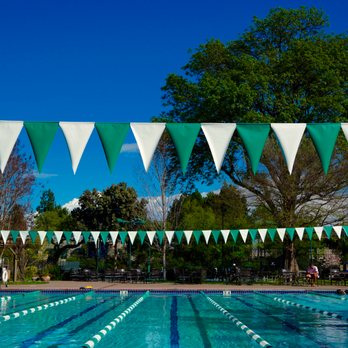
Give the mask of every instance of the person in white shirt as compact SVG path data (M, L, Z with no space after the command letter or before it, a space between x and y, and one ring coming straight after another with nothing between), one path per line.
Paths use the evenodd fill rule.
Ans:
M309 279L311 286L315 286L317 285L317 281L319 276L319 272L317 266L315 266L312 262L311 264L307 269L307 273L306 277Z

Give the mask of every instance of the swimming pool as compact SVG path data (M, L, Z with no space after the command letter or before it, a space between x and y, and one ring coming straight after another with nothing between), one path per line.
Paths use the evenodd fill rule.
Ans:
M183 292L179 293L155 292L148 294L135 291L121 296L119 292L62 292L8 293L2 292L0 321L1 329L1 347L82 347L87 341L92 347L100 337L99 347L257 347L270 345L276 347L348 347L348 300L332 293L318 294L309 293L259 292L240 292L222 295L222 292L201 293L197 292ZM11 296L10 300L4 296Z

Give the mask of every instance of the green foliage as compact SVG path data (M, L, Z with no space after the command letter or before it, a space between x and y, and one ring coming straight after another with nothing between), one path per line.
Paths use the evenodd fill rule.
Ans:
M73 230L76 224L70 213L69 213L67 209L58 206L51 210L47 210L39 214L35 219L35 228L38 230Z
M29 266L25 268L24 279L27 280L32 280L33 277L38 276L38 269L37 267L32 265L33 266Z
M36 208L37 212L41 213L54 210L57 206L56 201L55 203L55 198L54 194L52 190L48 189L43 192L40 199L40 203L38 207Z

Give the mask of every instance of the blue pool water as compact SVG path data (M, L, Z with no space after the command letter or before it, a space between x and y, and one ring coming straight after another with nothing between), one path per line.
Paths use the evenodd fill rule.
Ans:
M338 295L332 294L325 297L306 293L257 293L251 292L233 293L229 296L215 293L205 295L198 293L151 293L140 303L112 330L103 337L97 347L254 347L262 347L246 331L251 330L274 347L348 347L348 301L342 301ZM138 292L131 293L127 296L121 296L116 292L98 292L85 294L69 292L55 292L24 295L20 293L6 293L2 292L0 296L12 295L11 300L1 300L0 322L1 332L1 347L80 347L134 303L143 294ZM35 307L35 312L24 315L22 311ZM54 302L60 304L44 309L44 305ZM231 318L236 318L246 326L238 325ZM59 301L78 296L69 302ZM231 316L224 315L221 309L225 309Z

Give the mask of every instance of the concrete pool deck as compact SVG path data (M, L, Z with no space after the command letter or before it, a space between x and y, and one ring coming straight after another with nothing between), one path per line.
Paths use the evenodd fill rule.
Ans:
M319 285L318 287L304 286L278 285L262 285L258 284L248 285L220 284L193 284L161 283L115 283L100 281L94 281L90 282L86 281L51 281L44 284L23 284L9 285L7 288L1 285L1 291L22 290L79 290L81 287L92 286L94 290L135 290L144 291L148 290L167 291L198 291L205 290L210 291L214 290L251 291L334 291L338 289L348 290L348 286L338 285Z

